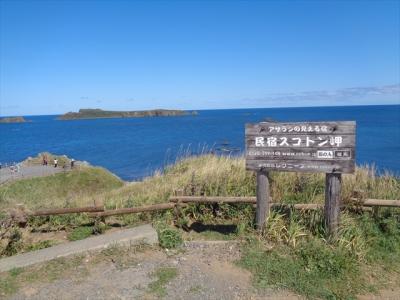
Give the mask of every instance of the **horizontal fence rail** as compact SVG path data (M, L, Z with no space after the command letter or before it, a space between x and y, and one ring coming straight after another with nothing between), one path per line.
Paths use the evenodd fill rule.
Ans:
M373 206L392 207L400 207L400 200L391 200L373 199L362 199L352 198L350 199L356 202L360 202L362 206L368 206L373 207Z
M221 203L236 204L240 204L239 203L256 205L256 197L235 197L231 196L227 197L205 196L173 196L169 198L170 202L143 206L110 210L105 210L103 206L98 205L86 207L70 208L43 209L31 212L22 210L20 212L20 216L29 217L44 216L59 215L77 213L88 213L89 217L104 217L127 214L166 210L175 208L176 207L184 207L190 203L195 204ZM400 207L400 200L366 199L350 198L351 202L343 205L342 208L354 208L354 206L359 207L363 210L369 210L374 207L394 207L392 208ZM274 208L291 208L301 210L315 210L322 209L325 205L317 203L299 203L291 204L274 202L270 199L269 209Z
M116 215L120 215L127 214L144 212L165 210L174 208L177 205L174 203L164 203L160 204L150 205L145 206L126 208L111 210L107 210L102 212L94 213L90 213L89 216L92 217L104 217Z
M35 211L29 214L31 216L41 216L56 215L69 214L74 213L95 212L102 212L104 211L104 207L96 206L90 206L90 207L70 208L47 209L46 209Z
M223 197L203 196L176 196L168 198L172 202L181 202L185 203L189 202L194 203L250 203L255 204L256 202L256 197Z

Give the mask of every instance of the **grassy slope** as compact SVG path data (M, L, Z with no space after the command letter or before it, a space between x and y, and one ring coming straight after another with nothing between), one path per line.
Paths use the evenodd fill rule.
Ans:
M30 209L54 207L68 207L88 204L92 205L96 196L90 197L90 195L95 195L103 192L122 187L124 183L115 176L104 169L91 167L80 167L80 168L69 172L61 173L46 177L40 177L21 180L4 185L0 187L0 209L13 207L17 204L23 204Z
M121 181L105 170L100 168L86 168L68 173L61 173L53 176L23 180L0 187L0 209L12 206L16 203L24 203L28 208L43 207L83 206L92 203L94 199L103 200L108 208L128 207L147 204L165 202L176 189L183 189L186 194L222 196L226 195L239 196L250 196L255 195L255 174L244 170L244 158L220 157L209 155L185 159L166 169L163 175L159 172L141 182L123 185ZM274 200L289 203L324 203L324 174L304 174L278 172L271 174L271 192ZM355 175L344 175L342 196L345 201L350 198L354 190L363 191L365 197L385 199L400 199L400 180L388 175L376 177L372 168L358 168Z
M226 195L239 196L255 196L255 174L244 170L244 158L236 158L218 157L209 155L186 159L168 168L164 174L156 174L140 183L129 185L117 190L101 195L109 207L118 207L148 203L165 202L175 189L183 189L186 194L222 196ZM271 174L271 180L272 196L274 200L289 203L323 203L325 178L324 174L304 174L278 172ZM388 174L380 177L374 176L374 170L368 167L358 168L355 175L344 175L342 196L345 201L351 197L354 190L363 191L365 197L385 199L400 199L400 180Z
M244 240L243 258L238 262L242 267L247 268L254 274L254 285L261 289L268 287L286 288L311 298L346 298L381 287L381 283L391 282L395 284L400 282L400 209L383 209L374 217L366 213L362 215L347 213L342 214L342 224L338 239L329 243L324 238L322 213L274 212L270 216L265 233L261 235L253 231L254 209L248 205L221 205L191 205L183 210L183 216L175 221L180 225L190 225L194 220L208 224L237 224L237 228L232 237ZM231 158L206 155L201 157L187 158L168 168L164 174L157 173L141 182L124 185L112 175L101 169L88 169L67 174L58 174L51 177L20 181L0 188L0 204L2 208L13 206L14 202L25 203L29 208L42 207L82 206L91 203L96 199L102 200L109 209L165 202L175 189L183 189L186 194L219 196L226 195L246 196L255 194L255 174L245 171L243 158ZM271 173L272 197L277 201L289 203L322 203L324 198L324 174ZM355 175L343 175L343 200L348 200L354 190L363 191L364 197L387 199L400 199L400 179L388 175L377 177L371 168L358 168ZM169 212L159 214L126 215L120 218L127 224L135 223L145 218L152 217L165 222L171 221L172 217ZM79 226L80 219L57 218L57 224L65 222ZM55 218L51 218L45 222L55 222Z

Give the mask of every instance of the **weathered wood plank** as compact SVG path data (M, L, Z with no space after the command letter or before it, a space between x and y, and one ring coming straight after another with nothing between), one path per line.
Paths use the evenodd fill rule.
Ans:
M375 199L364 199L360 200L356 198L352 198L350 199L356 202L360 201L360 204L363 206L369 206L374 207L372 206L391 207L400 207L400 200L393 200Z
M256 204L256 197L254 196L197 196L185 196L173 196L168 199L172 202L193 203L245 203ZM374 199L358 199L353 197L351 200L358 203L362 206L371 206L394 207L400 207L400 200ZM295 207L301 208L302 207L308 207L308 205L312 205L309 207L321 206L321 204L295 204L294 208ZM272 198L270 198L269 201L271 207L274 207L282 205L291 205L282 203L274 202Z
M74 213L95 212L103 212L105 207L101 206L92 206L90 207L86 207L70 208L66 208L46 209L38 210L31 213L29 214L32 216L41 216L56 215L69 214Z
M267 171L263 170L259 170L257 173L257 189L256 194L257 192L256 222L258 230L263 230L265 224L266 218L269 212L268 208L269 206L269 200L270 196L268 175Z
M226 197L204 196L175 196L168 199L172 202L178 202L180 201L186 203L186 202L203 203L256 203L256 197Z
M341 174L334 174L330 173L326 174L325 195L325 208L324 212L325 222L325 227L327 231L328 236L335 237L337 233L340 219L341 193Z
M104 217L116 215L120 215L127 214L144 212L153 211L157 211L169 209L174 208L176 204L174 203L162 203L160 204L148 205L139 207L125 208L113 210L107 210L102 212L94 213L89 214L90 217Z

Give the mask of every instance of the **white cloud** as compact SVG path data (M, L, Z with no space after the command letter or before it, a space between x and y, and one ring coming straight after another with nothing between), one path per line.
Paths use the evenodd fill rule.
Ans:
M269 94L264 97L253 99L243 99L241 102L242 105L249 105L282 106L304 106L311 105L315 106L320 105L340 105L363 104L380 104L375 102L383 100L379 98L389 99L385 101L395 104L400 102L400 84L395 84L393 85L362 87L354 87L335 90L327 90L307 91L296 93L281 93Z

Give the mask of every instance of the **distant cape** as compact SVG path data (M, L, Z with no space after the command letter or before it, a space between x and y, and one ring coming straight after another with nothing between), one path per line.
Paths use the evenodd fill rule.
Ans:
M110 111L99 109L81 109L77 112L69 112L58 117L57 119L62 120L88 119L107 118L126 118L149 117L163 117L178 116L191 115L195 115L197 114L196 110L191 112L182 110L175 110L159 109L139 111Z
M23 117L3 117L5 118L0 118L0 123L22 123L29 122Z

